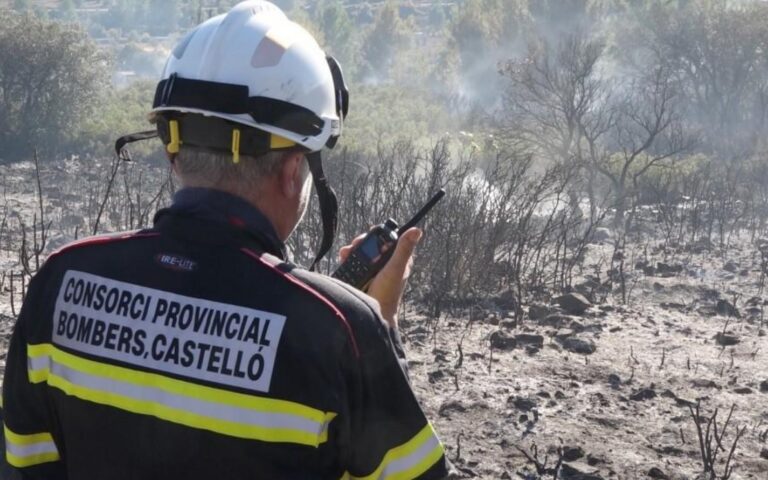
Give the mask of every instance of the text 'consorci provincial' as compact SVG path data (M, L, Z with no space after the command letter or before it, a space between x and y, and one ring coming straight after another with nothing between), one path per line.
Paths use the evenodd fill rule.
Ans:
M143 366L170 373L258 391L268 391L280 338L286 317L272 313L153 289L77 271L70 270L66 274L60 288L54 314L53 339L55 343L85 353Z

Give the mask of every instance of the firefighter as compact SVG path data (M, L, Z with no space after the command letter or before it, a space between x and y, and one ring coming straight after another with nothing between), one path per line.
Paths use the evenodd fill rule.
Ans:
M349 97L337 62L326 56L312 37L270 2L249 0L191 30L171 52L156 92L151 116L156 132L133 135L120 143L157 135L163 142L181 185L170 206L157 214L152 229L83 239L52 254L32 281L10 343L3 387L6 459L26 479L112 480L133 479L442 479L448 471L443 447L409 386L397 324L397 311L412 254L422 232L413 228L404 234L393 256L365 294L337 280L301 268L287 261L284 243L305 213L312 178L318 193L325 228L319 260L333 241L336 201L322 171L320 149L336 145Z

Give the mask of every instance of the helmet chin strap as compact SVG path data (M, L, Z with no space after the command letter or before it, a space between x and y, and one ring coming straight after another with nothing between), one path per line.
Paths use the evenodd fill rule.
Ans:
M333 245L337 227L338 215L338 203L335 193L329 184L322 167L321 153L318 151L306 155L310 171L312 173L314 186L317 193L323 228L323 235L321 243L315 258L310 268L310 271L316 271L317 264L326 255Z

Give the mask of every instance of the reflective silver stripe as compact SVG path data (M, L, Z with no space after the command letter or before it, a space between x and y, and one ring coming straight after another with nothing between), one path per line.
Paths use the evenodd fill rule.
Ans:
M390 476L409 469L415 466L432 452L436 448L441 444L438 439L433 433L419 448L410 454L401 458L394 460L387 464L380 474L378 478L380 480L386 479Z
M28 366L28 371L39 371L48 369L50 362L50 356L44 356L32 357L28 356L27 360Z
M40 365L36 360L43 359L50 363L50 373L66 380L75 385L140 401L149 401L174 409L195 414L214 419L257 427L298 430L317 436L321 435L328 427L327 422L316 422L304 417L281 413L260 412L253 410L199 399L175 394L156 387L143 386L108 378L93 375L75 370L51 360L49 356L42 356L35 359L35 365Z
M41 442L24 445L14 444L6 438L6 451L15 456L23 458L41 454L58 454L58 451L54 442L50 441Z

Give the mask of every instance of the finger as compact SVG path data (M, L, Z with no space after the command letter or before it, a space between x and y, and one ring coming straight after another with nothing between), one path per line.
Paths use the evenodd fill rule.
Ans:
M368 290L369 295L378 300L382 315L393 328L397 328L397 313L408 274L413 253L422 235L421 230L413 228L401 235L393 254L382 270L372 281Z
M349 246L353 248L357 246L364 239L367 234L368 233L362 233L356 237L352 240Z
M365 238L366 234L360 234L351 241L351 243L340 248L339 253L339 261L344 262L348 257L350 252Z
M416 247L424 233L419 228L412 228L401 235L396 248L392 256L385 267L392 272L400 272L396 275L406 279L411 260Z

